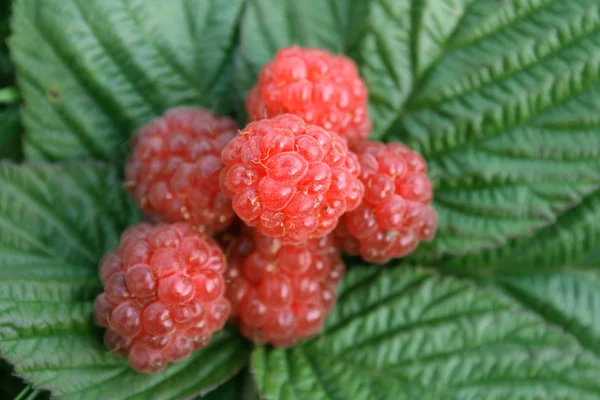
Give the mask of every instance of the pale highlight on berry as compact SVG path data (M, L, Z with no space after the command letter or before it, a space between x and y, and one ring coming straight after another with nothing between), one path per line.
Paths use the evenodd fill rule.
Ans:
M255 343L269 343L276 346L290 346L301 339L313 336L321 330L323 322L334 306L336 298L336 286L343 277L345 269L332 236L310 240L300 245L285 245L280 240L267 237L251 229L247 228L242 235L237 237L231 253L228 269L226 273L227 287L227 296L232 305L232 322L240 327L241 333Z
M251 119L256 120L272 117L284 113L290 113L300 116L308 122L322 127L331 132L335 132L347 139L351 148L356 148L367 139L371 129L371 121L368 114L366 85L360 77L355 62L343 55L335 55L325 50L292 46L279 51L274 59L262 68L257 85L249 91L246 101L246 109Z
M310 125L297 116L286 114L280 116L251 123L225 147L222 153L222 160L225 166L221 174L221 188L233 201L233 207L238 216L245 222L267 236L280 238L287 242L299 243L311 238L323 237L334 230L342 213L356 208L364 192L364 187L358 178L360 166L355 155L349 151L345 140L315 125Z
M147 373L161 372L169 363L180 361L188 357L193 351L206 345L215 331L221 330L230 314L230 303L224 298L225 286L223 275L225 268L224 256L217 244L186 223L154 226L146 224L135 225L123 233L119 248L107 255L100 264L99 274L105 290L97 297L95 303L95 323L107 329L104 342L112 353L128 357L130 365L136 372Z
M360 178L365 187L365 194L362 202L356 209L344 215L336 231L336 235L343 249L351 254L358 254L367 261L383 264L393 258L404 257L416 249L420 241L429 241L434 237L437 227L437 214L431 204L433 196L433 186L426 174L427 170L426 162L421 156L404 145L397 143L384 144L376 142L369 142L357 153L361 166Z
M140 128L132 140L132 150L126 166L126 186L141 208L147 213L164 222L189 222L207 233L223 230L232 222L234 215L230 200L219 191L219 174L222 168L220 157L221 150L237 133L237 125L230 119L217 117L207 110L187 107L181 107L170 110L163 116Z

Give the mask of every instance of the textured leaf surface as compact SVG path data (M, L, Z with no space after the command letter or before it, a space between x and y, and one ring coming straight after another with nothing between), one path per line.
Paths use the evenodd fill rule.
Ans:
M361 34L368 3L363 0L317 0L295 1L265 0L248 0L241 24L240 47L236 63L236 82L244 93L255 84L260 68L273 57L278 49L295 44L305 46L324 48L337 53L353 53Z
M596 198L600 180L600 123L597 112L600 106L600 4L595 0L553 1L441 0L417 1L375 0L372 4L368 32L363 43L363 73L372 92L372 109L375 126L373 137L404 141L427 157L436 186L436 208L441 216L437 240L421 249L420 256L429 259L444 255L458 255L506 245L513 249L512 239L533 234L566 250L555 263L564 261L568 254L578 252L576 240L564 236L556 220L576 226L578 231L588 230L591 198ZM524 264L533 260L531 255L523 255Z
M356 59L369 88L371 114L374 125L373 138L404 141L427 157L436 187L435 206L439 213L439 234L433 243L423 246L416 256L419 260L429 262L440 257L462 255L506 246L514 248L513 239L537 235L559 244L565 251L552 265L558 264L579 251L568 238L548 235L559 231L558 220L588 231L588 221L565 219L581 218L598 189L600 180L600 121L597 115L600 104L600 5L596 0L575 0L567 2L552 0L431 0L417 1L403 0L282 2L269 0L250 0L242 21L236 77L243 92L255 83L258 70L279 48L292 44L316 46L347 53ZM529 256L522 259L531 265Z
M11 43L13 53L19 72L19 83L25 99L24 122L29 134L25 145L26 154L33 159L66 159L90 157L106 160L120 159L126 151L128 138L139 125L164 112L167 108L183 104L202 105L223 114L231 110L230 76L235 28L242 4L241 0L222 2L218 0L53 0L44 1L25 0L17 2L13 24L15 33Z
M594 378L600 371L600 363L569 335L561 332L530 312L521 310L517 304L489 290L478 289L466 282L440 278L428 272L403 269L378 270L370 269L352 269L345 279L337 307L328 320L323 336L287 350L260 348L253 353L252 364L261 391L267 399L386 399L392 396L396 399L529 399L538 398L567 399L597 399L600 394L600 383Z
M574 337L587 349L600 356L600 296L600 271L570 271L561 273L542 275L505 277L499 277L494 280L506 293L517 301L525 308L538 314L549 323L557 326Z
M455 258L441 263L438 265L464 271L478 271L483 267L487 269L507 272L514 271L524 271L539 272L572 264L589 267L596 269L600 267L600 253L597 248L600 244L600 187L582 198L578 205L557 214L556 219L552 224L537 230L529 236L509 240L505 246L497 249L485 250L479 253L459 258Z
M231 375L245 363L249 352L248 345L229 329L213 339L209 346L184 362L170 366L165 372L154 376L136 374L127 367L126 360L110 355L102 344L101 331L94 327L92 316L93 300L101 289L97 274L97 264L106 250L115 246L121 231L140 217L125 194L114 171L102 167L73 164L54 166L19 167L3 163L0 167L0 295L0 351L15 367L16 373L40 388L49 389L59 398L88 399L112 398L117 399L177 399L207 390Z

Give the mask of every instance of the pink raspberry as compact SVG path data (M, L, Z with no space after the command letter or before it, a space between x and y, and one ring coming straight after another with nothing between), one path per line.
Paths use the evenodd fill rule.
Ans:
M358 177L360 169L356 156L348 150L344 139L317 126L308 124L298 116L284 114L273 118L257 121L250 124L226 146L222 153L222 160L225 166L221 174L221 188L233 201L233 208L239 217L249 225L254 226L263 234L290 242L299 242L324 236L333 230L344 212L356 208L362 197L364 188Z
M170 110L163 116L142 127L137 133L132 142L132 151L127 163L126 176L128 189L143 210L162 222L189 222L206 233L222 230L230 224L234 216L230 200L219 191L219 174L222 168L220 153L225 146L237 133L236 123L227 118L217 118L208 110L182 107Z
M153 226L141 223L123 232L119 248L107 254L100 265L99 274L105 290L95 299L95 316L96 324L105 328L105 343L111 352L128 357L131 368L142 373L155 373L164 369L168 363L180 361L188 357L193 351L206 345L215 331L221 330L230 315L230 303L224 298L225 286L223 275L225 268L224 255L216 243L195 230L187 223Z
M365 187L365 194L362 202L355 210L344 214L336 231L336 235L346 251L352 254L359 254L364 259L371 262L384 263L393 258L403 257L415 250L420 241L430 241L435 234L437 226L437 215L431 204L433 193L433 186L426 174L426 162L420 155L402 144L394 143L384 144L376 142L369 142L357 153L361 166L360 178Z
M368 138L371 128L371 121L368 114L366 85L359 76L355 63L350 59L342 55L334 55L324 50L292 46L279 51L273 60L262 68L258 83L249 93L246 102L246 108L250 118L256 120L272 117L282 113L290 113L300 116L308 122L322 127L331 132L335 132L347 139L352 150Z
M325 318L334 306L336 298L336 286L343 276L345 270L332 235L310 240L300 245L285 245L279 239L269 238L247 227L243 234L237 237L232 251L226 276L227 282L227 296L232 305L232 321L239 326L243 335L256 343L270 343L277 346L288 346L303 338L312 336L319 332Z

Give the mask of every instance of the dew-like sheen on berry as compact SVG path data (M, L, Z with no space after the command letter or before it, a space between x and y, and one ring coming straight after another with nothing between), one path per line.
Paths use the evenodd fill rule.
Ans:
M221 329L229 317L230 303L225 299L224 278L225 264L224 255L216 243L186 223L155 225L139 224L130 228L123 233L119 248L106 255L100 265L99 274L105 290L97 297L95 303L95 323L106 328L105 343L111 352L128 357L131 368L142 373L157 373L170 363L180 361L188 357L193 351L206 345L213 333Z
M359 206L342 217L335 233L342 248L351 254L357 254L367 261L383 264L393 258L404 257L416 249L420 241L429 241L434 237L437 226L437 214L431 204L433 196L433 186L426 174L427 170L426 162L421 156L404 145L396 143L367 142L357 154L361 165L360 179L365 186L365 194Z
M276 346L289 346L301 339L312 336L319 332L325 319L335 304L336 286L343 277L344 267L332 235L310 240L302 244L294 245L284 244L281 240L267 237L250 228L246 228L241 235L232 239L234 243L229 259L228 269L226 273L227 287L227 296L232 305L232 321L239 326L242 334L255 343L270 343Z
M191 107L178 107L170 110L163 116L138 129L132 141L132 150L126 166L126 178L127 188L145 212L163 222L190 222L206 233L211 233L225 229L232 222L234 215L230 200L219 191L219 174L222 168L220 157L221 150L237 133L237 126L232 119L215 117L210 111Z
M288 242L298 243L309 239L323 237L334 230L342 213L356 208L365 190L358 177L360 166L355 154L349 151L345 140L318 126L309 124L300 117L288 113L269 119L265 119L251 123L223 149L222 160L225 166L221 173L221 188L233 200L233 209L242 220L266 236L276 237Z
M251 119L258 120L286 113L298 115L309 123L320 126L345 138L352 149L358 148L367 138L371 129L371 121L368 114L366 85L360 77L355 63L349 58L343 55L335 55L325 50L292 46L278 51L273 60L269 62L262 68L257 85L250 90L246 100L246 109Z

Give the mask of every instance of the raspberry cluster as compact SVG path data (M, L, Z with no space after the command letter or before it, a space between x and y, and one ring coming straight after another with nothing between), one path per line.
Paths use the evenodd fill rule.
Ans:
M427 241L433 238L437 225L437 215L431 204L433 193L433 186L426 174L426 163L421 156L404 145L397 143L384 144L376 142L368 142L358 153L361 169L360 178L366 188L364 197L358 208L344 215L336 232L344 250L351 254L358 254L367 261L378 263L385 263L391 259L405 256L413 251L422 240Z
M186 107L172 109L165 114L139 129L132 141L132 150L126 168L127 187L142 209L162 222L190 222L207 233L223 230L232 222L234 215L230 202L219 190L219 174L222 168L220 158L222 149L237 135L237 127L234 121L228 118L217 118L208 110Z
M309 124L300 117L288 113L276 117L251 123L225 147L222 153L223 169L221 173L221 185L225 194L233 199L233 207L239 217L245 222L267 236L280 238L287 242L300 243L311 238L323 237L334 230L342 213L357 208L365 190L358 177L360 170L356 156L348 150L346 141L318 126Z
M256 343L270 343L277 346L291 346L300 339L309 337L319 332L325 317L333 308L336 297L336 286L344 274L344 266L332 235L306 241L297 245L284 244L281 240L263 235L248 228L236 238L228 261L227 280L227 295L232 305L232 321L238 324L243 335Z
M251 89L246 100L246 110L251 119L258 120L275 116L284 113L291 113L299 116L309 123L320 126L329 131L337 133L347 140L351 148L356 148L367 139L371 129L371 121L368 114L366 85L360 77L355 63L347 57L333 54L325 50L292 46L281 50L276 54L274 59L262 68L257 85Z
M223 254L216 242L204 236L184 222L171 225L158 225L140 224L130 228L123 233L119 248L107 254L100 265L99 275L104 286L104 292L97 297L95 303L95 318L98 325L106 328L105 341L108 348L114 353L128 356L131 367L138 372L155 373L165 368L167 363L180 361L188 357L193 351L206 345L213 333L221 329L229 316L230 304L224 297L224 280L225 262Z
M126 167L127 189L154 224L142 223L124 231L119 247L103 258L99 274L105 289L95 301L95 322L106 329L105 342L111 352L128 357L132 369L144 373L155 373L206 345L228 319L251 341L285 347L318 333L336 301L336 287L346 271L340 255L342 250L378 264L410 253L423 241L434 237L438 218L431 204L434 191L423 158L402 144L367 142L371 121L367 112L367 90L351 59L322 50L293 47L281 50L261 71L259 82L250 92L245 103L252 122L239 132L234 122L203 109L187 107L174 108L137 131ZM208 235L217 235L218 243Z

